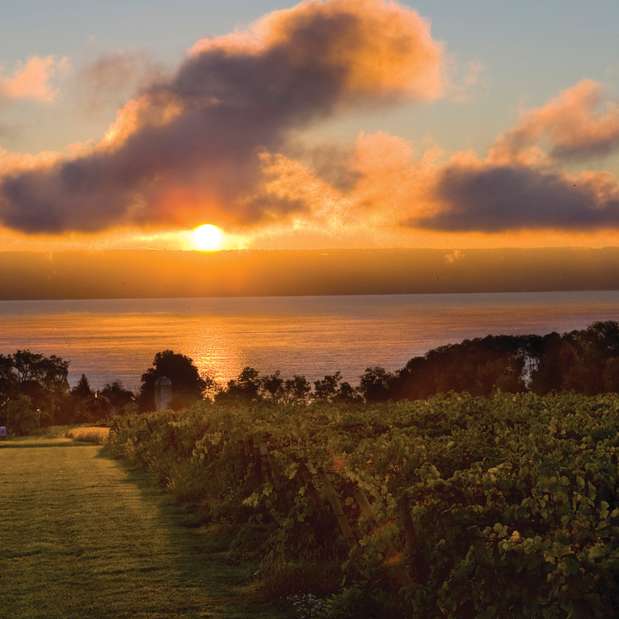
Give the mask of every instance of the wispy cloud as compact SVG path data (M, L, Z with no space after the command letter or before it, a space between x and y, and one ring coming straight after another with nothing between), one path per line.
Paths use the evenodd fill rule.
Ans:
M75 94L79 102L86 112L90 114L99 112L110 106L117 106L125 101L137 91L143 89L162 76L163 70L161 66L152 60L146 52L140 51L117 51L103 54L91 61L84 64L76 71L74 83Z
M496 161L511 161L539 157L540 149L553 158L560 160L585 159L607 155L619 148L619 102L608 97L600 83L590 80L583 80L566 90L544 105L524 113L518 124L499 138L491 154Z
M70 64L66 57L51 56L32 56L26 60L17 64L12 71L0 68L0 99L21 100L30 100L48 103L54 101L58 93L55 81L68 71Z

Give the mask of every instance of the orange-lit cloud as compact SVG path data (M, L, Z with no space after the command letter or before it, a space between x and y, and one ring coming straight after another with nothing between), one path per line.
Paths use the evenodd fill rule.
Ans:
M569 88L543 106L529 111L523 115L518 125L499 138L491 153L491 157L498 162L510 162L543 158L545 152L555 159L584 159L606 155L619 148L619 102L606 98L602 84L589 80L584 80Z
M51 56L33 56L22 62L11 72L2 71L0 66L0 99L27 100L33 100L48 103L53 101L57 95L57 91L54 81L68 70L69 62L67 58Z
M535 150L524 149L499 156L495 146L484 158L472 152L445 153L434 147L416 153L412 145L404 140L383 134L361 135L356 145L345 159L350 185L340 188L331 183L302 198L309 207L310 216L304 222L305 229L329 229L338 226L338 235L345 236L353 230L358 239L390 233L392 240L403 227L411 232L410 242L415 237L442 234L443 244L452 241L449 235L459 235L459 244L469 245L463 235L495 235L499 236L520 231L535 236L535 231L555 231L564 238L588 232L597 234L619 228L619 183L612 173L596 170L564 171L554 163L558 144L567 149L568 136L556 130L552 144L535 144ZM581 151L592 148L592 123L577 123L569 137L572 150L578 142ZM562 127L561 106L557 112L553 104L540 109L553 109L553 126ZM289 178L292 196L300 183L299 179ZM565 118L573 120L574 112L571 106L565 106ZM504 135L496 143L505 145Z
M619 228L619 182L614 174L598 170L565 171L558 165L567 160L593 158L608 154L619 147L619 103L604 98L603 86L593 81L582 81L542 106L525 113L516 126L499 137L484 160L473 154L457 154L434 169L431 180L422 187L422 197L430 207L430 212L413 214L406 222L411 226L440 231L492 233L519 230L599 231Z
M348 109L390 104L404 100L428 100L440 96L443 89L443 49L431 36L429 25L413 11L389 0L309 0L292 9L273 13L256 24L249 32L199 42L173 76L153 82L126 105L101 143L87 154L58 161L55 165L5 175L0 182L0 220L8 227L27 232L96 231L113 226L135 224L187 227L206 221L231 227L290 219L308 209L306 201L281 188L265 163L269 157L286 152L294 132Z
M513 128L500 135L485 155L469 152L446 153L434 146L424 147L384 133L361 133L353 144L314 143L307 133L316 123L350 111L408 101L428 101L442 96L464 100L479 78L481 66L473 62L460 80L445 80L446 52L431 36L429 25L411 10L387 0L309 0L289 10L274 12L246 31L197 42L179 68L166 78L142 57L114 55L101 59L77 75L96 90L118 90L116 68L127 81L146 82L119 111L115 121L99 142L75 146L69 154L16 155L0 150L0 224L23 233L59 234L141 229L146 242L170 243L178 232L209 221L241 236L234 246L288 243L292 246L474 246L560 243L572 238L609 239L619 227L619 181L608 171L562 168L562 164L604 156L619 148L619 104L606 96L600 83L583 80L540 107L524 113Z

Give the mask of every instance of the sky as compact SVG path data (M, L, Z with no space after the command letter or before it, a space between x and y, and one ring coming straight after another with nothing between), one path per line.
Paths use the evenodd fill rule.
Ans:
M221 248L442 247L610 246L619 244L619 41L616 36L619 6L614 0L544 2L335 0L298 2L284 1L111 0L105 3L92 0L24 0L2 8L0 63L0 246L5 249L122 248L140 247L200 249L193 228L212 223L224 231Z

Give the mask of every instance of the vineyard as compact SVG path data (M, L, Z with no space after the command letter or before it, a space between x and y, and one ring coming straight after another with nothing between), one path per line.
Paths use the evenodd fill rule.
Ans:
M207 521L229 528L231 557L259 560L258 582L271 596L291 600L299 617L455 617L615 617L619 608L619 396L499 394L489 398L452 395L421 401L370 405L316 404L308 407L201 403L186 411L117 417L108 440L113 451L152 472L180 501L189 504Z

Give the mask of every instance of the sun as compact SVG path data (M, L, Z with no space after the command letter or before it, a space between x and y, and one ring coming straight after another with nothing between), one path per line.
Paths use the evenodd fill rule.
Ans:
M217 251L223 248L225 236L223 230L216 226L211 224L204 224L194 229L191 234L192 244L195 249L201 251Z

